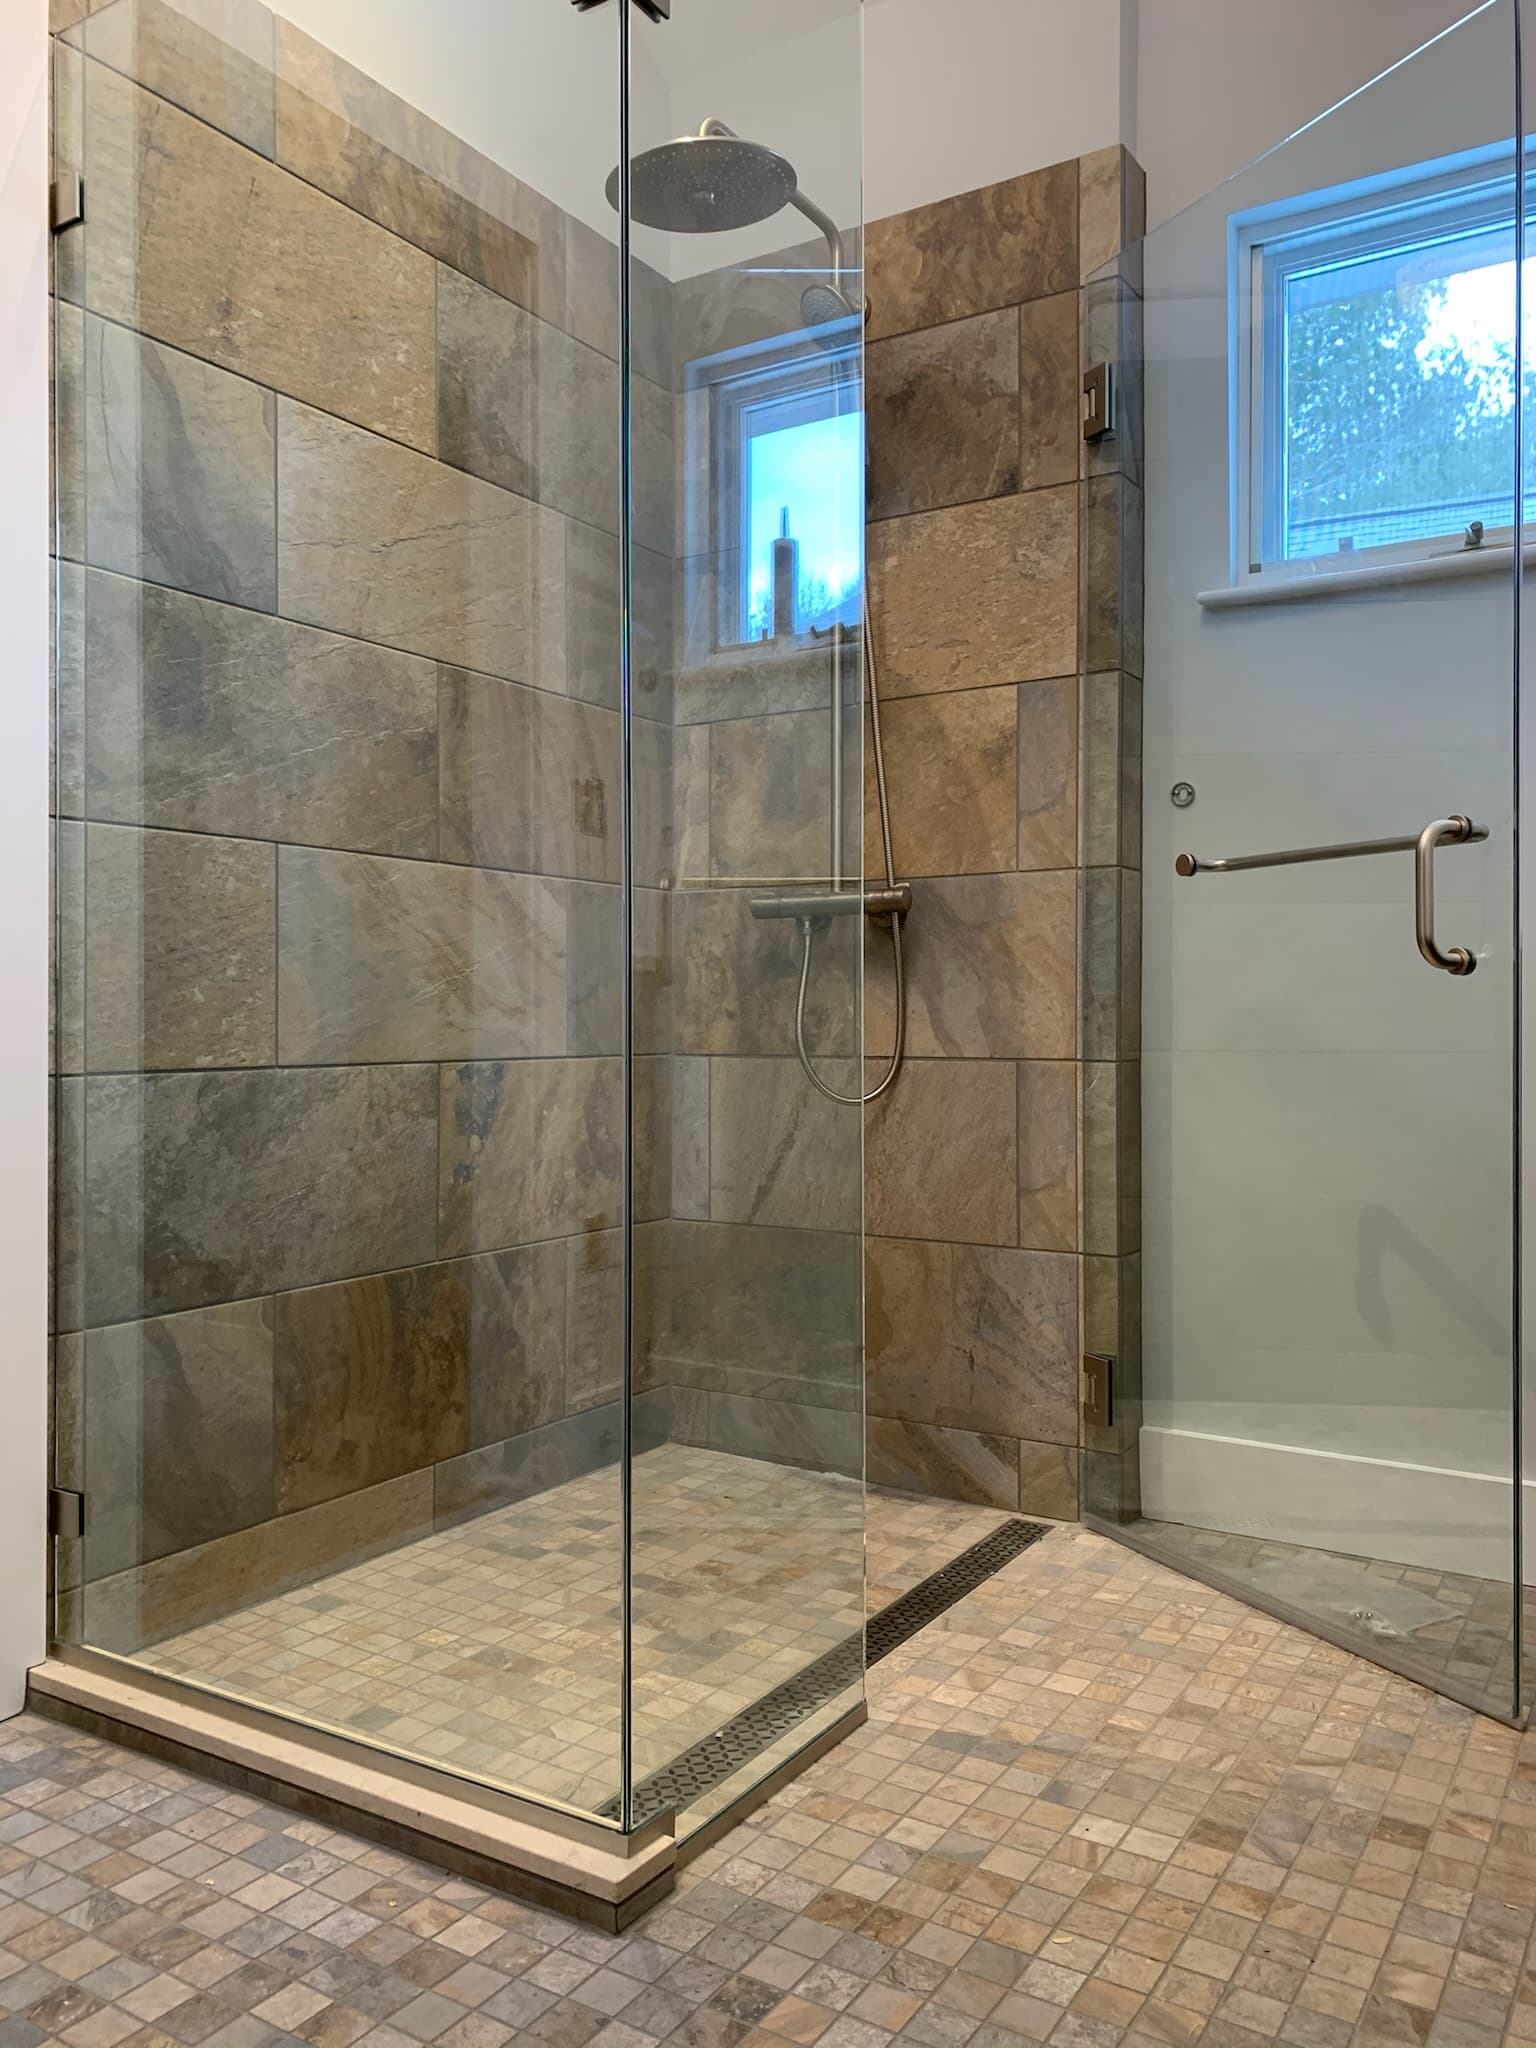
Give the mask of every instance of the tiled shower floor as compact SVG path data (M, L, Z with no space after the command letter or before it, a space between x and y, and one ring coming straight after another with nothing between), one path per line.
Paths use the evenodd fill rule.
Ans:
M1487 2048L1536 2043L1536 1734L1519 1735L1081 1528L1057 1527L871 1671L869 1721L681 1872L676 1892L620 1937L574 1926L332 1828L29 1715L0 1726L0 2043L11 2048L427 2048L1030 2048L1263 2048ZM904 1572L936 1533L950 1556L996 1524L996 1514L875 1498L870 1519Z
M440 1765L590 1810L619 1790L621 1504L617 1469L610 1467L153 1645L138 1661ZM635 1462L633 1629L636 1778L643 1778L845 1638L862 1623L864 1558L860 1489L845 1479L669 1443ZM900 1591L973 1540L968 1534L935 1557L951 1518L931 1512L874 1562L877 1574Z
M1261 1597L1279 1602L1357 1641L1361 1654L1408 1662L1427 1682L1452 1686L1493 1711L1506 1714L1511 1708L1514 1647L1512 1587L1476 1578L1167 1522L1143 1521L1134 1532L1170 1564L1214 1571ZM1527 1598L1525 1644L1528 1685L1536 1680L1536 1603Z

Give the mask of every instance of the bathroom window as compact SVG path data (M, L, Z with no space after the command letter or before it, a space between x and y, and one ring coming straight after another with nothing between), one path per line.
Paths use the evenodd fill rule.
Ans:
M721 577L717 631L721 645L738 645L771 637L774 630L774 544L786 531L798 550L795 631L805 633L857 622L863 571L864 420L859 352L856 344L844 349L796 353L787 359L716 367L712 381L713 487L712 517L717 547L733 573Z
M1252 577L1339 567L1341 557L1415 558L1511 536L1514 520L1516 306L1513 160L1507 153L1414 172L1410 176L1233 222L1237 413L1235 566ZM1536 470L1527 464L1526 518L1536 509ZM1533 350L1526 344L1527 390Z

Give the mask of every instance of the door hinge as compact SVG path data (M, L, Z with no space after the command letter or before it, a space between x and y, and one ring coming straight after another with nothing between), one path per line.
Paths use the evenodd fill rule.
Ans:
M83 1536L85 1527L85 1496L80 1492L56 1487L49 1490L48 1501L49 1533L55 1537L77 1539Z
M50 222L51 230L55 235L84 222L84 181L78 173L69 173L52 181L49 190Z
M1082 439L1089 442L1112 436L1115 431L1116 388L1114 366L1106 361L1087 370L1082 379L1083 405Z
M635 4L653 21L670 20L671 0L635 0ZM586 11L596 6L604 4L604 0L572 0L579 11Z
M1084 1354L1082 1360L1082 1419L1085 1425L1097 1428L1109 1428L1113 1420L1113 1381L1114 1359L1102 1354Z

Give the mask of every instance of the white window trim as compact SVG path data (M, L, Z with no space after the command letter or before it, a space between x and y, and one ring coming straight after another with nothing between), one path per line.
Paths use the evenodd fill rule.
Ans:
M1459 532L1292 560L1266 559L1266 544L1278 511L1279 428L1269 396L1268 366L1276 355L1283 285L1294 270L1313 266L1331 242L1355 255L1397 245L1413 218L1437 212L1459 231L1509 218L1515 173L1514 145L1501 144L1314 195L1300 204L1290 200L1232 216L1229 225L1231 587L1259 602L1261 589L1311 579L1335 588L1366 573L1472 554ZM1490 550L1513 547L1513 524L1487 529L1482 546ZM1295 245L1289 261L1276 245Z

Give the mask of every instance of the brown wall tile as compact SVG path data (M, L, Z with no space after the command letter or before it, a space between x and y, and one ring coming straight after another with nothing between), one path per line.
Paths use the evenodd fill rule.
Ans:
M86 61L86 117L90 139L92 208L85 230L87 303L92 310L261 383L424 449L435 445L434 280L431 258L103 65Z
M1076 877L1070 872L1033 874L985 875L918 882L903 933L908 990L908 1046L916 1058L1009 1059L1070 1059L1076 1047ZM866 1042L872 1054L888 1051L894 1034L894 993L890 948L882 935L871 935L866 950Z
M623 1191L623 1102L621 1062L616 1059L549 1059L471 1063L442 1068L440 1163L440 1248L444 1255L509 1246L578 1233L593 1223L614 1228L620 1220Z
M903 878L1005 871L1017 866L1019 827L1018 691L1004 688L959 690L945 695L900 698L881 708L896 872ZM875 873L882 857L872 748L865 749L865 871Z
M1019 691L1018 866L1022 869L1065 869L1076 865L1078 836L1078 684L1073 678L1022 684Z
M124 0L112 0L110 5L95 5L75 41L90 56L267 158L273 156L275 140L274 16L259 0Z
M566 1044L566 901L562 885L539 877L286 846L279 849L278 1045L284 1065L338 1065L366 1061L504 1058L562 1053Z
M871 340L1066 291L1078 284L1078 167L1075 159L869 224L865 231L866 288L871 308L868 336Z
M1010 1061L909 1060L895 1089L867 1114L865 1151L867 1228L878 1235L966 1240L975 1244L1012 1245L1017 1242L1018 1220L1016 1068Z
M1078 1068L1069 1058L1042 1062L1026 1061L1019 1068L1019 1244L1028 1248L1064 1252L1078 1250Z
M1013 1511L1019 1504L1019 1446L1015 1439L873 1415L866 1421L867 1480L870 1485Z
M1012 494L1020 488L1020 362L1018 309L1008 308L869 345L866 356L866 396L869 454L867 518L875 521L949 505ZM1072 371L1076 370L1076 313L1073 298L1071 331ZM1076 445L1070 473L1035 481L1065 481L1076 476Z
M810 1085L792 1054L773 1059L716 1059L711 1066L710 1113L711 1214L717 1221L793 1226L815 1230L857 1230L860 1219L858 1110L829 1101ZM823 1078L843 1093L856 1093L860 1084L857 1061L827 1061Z
M1083 448L1078 294L1074 291L1025 304L1020 310L1020 442L1019 487L1026 490L1072 482L1077 478L1080 454Z
M962 690L1073 673L1077 666L1077 489L1063 487L880 523L870 530L869 577L881 659L881 687L894 697L949 690Z

